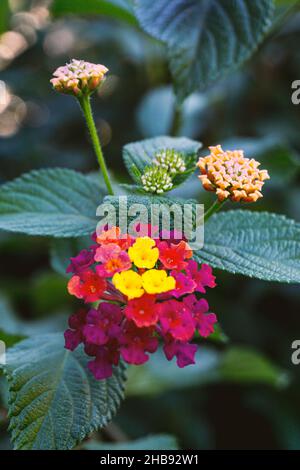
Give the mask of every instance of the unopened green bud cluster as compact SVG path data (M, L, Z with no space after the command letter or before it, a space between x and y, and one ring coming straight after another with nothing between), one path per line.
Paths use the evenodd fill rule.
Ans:
M173 187L172 178L165 169L157 166L150 167L146 167L144 173L141 177L142 184L145 191L154 193L161 194L169 190Z
M185 172L186 168L185 162L180 153L177 152L173 149L167 149L157 152L155 155L153 162L156 165L167 170L171 175L174 175Z
M173 149L165 149L157 152L154 156L152 165L146 167L142 176L141 179L144 191L161 194L173 188L173 178L177 175L184 172L186 168L185 162L181 154Z

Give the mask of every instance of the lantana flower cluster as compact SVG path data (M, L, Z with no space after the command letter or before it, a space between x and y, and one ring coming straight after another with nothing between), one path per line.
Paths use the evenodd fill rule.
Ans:
M208 156L200 158L197 164L201 172L200 178L204 189L215 192L220 202L229 198L232 202L255 202L263 196L261 192L265 180L270 178L267 170L259 170L260 163L254 159L245 158L243 150L224 151L220 145L209 147L211 153Z
M50 81L56 91L66 94L70 94L79 97L85 94L89 94L96 90L103 81L108 70L104 65L87 62L82 60L72 59L71 62L57 68L53 74L53 78Z
M143 188L146 192L161 194L172 189L174 185L173 179L178 175L184 173L186 170L186 166L184 158L181 153L176 151L173 149L164 149L155 153L155 154L152 160L152 164L145 167L144 171L141 177Z
M93 303L92 307L83 310L71 316L69 320L69 328L65 333L65 345L67 349L73 350L82 342L86 353L93 358L87 365L97 380L112 376L113 368L121 359L130 364L140 365L149 360L149 353L154 353L161 342L168 361L176 357L178 367L184 367L195 362L196 345L191 342L196 333L205 338L213 332L217 319L215 314L209 312L208 302L203 297L207 288L212 288L216 286L211 267L206 264L199 265L192 257L193 253L186 241L175 239L172 233L168 239L122 234L119 227L105 228L99 235L93 235L93 245L79 253L76 257L72 258L67 271L73 274L68 283L68 292L87 303Z

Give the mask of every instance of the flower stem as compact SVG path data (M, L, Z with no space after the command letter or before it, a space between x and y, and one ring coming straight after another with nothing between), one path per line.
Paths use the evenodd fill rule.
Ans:
M100 142L94 120L91 107L90 100L90 96L86 95L81 96L83 97L78 98L79 103L84 115L91 138L93 146L99 165L101 169L106 186L109 194L112 195L114 194L113 191L108 172L102 150Z
M182 123L182 109L181 105L176 104L175 107L174 112L172 125L171 126L170 135L175 137L179 135L180 128Z
M225 203L226 202L226 198L225 200L221 202L217 199L215 201L204 214L204 222L206 222L212 215L220 210Z

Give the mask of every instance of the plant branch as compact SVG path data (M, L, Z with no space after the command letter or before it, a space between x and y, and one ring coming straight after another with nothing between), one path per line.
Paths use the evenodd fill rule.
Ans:
M204 214L204 222L206 222L213 214L217 212L222 208L226 201L226 198L225 200L221 202L217 199L215 201Z
M79 103L84 115L91 138L93 146L100 168L102 172L105 183L109 194L112 195L114 194L113 191L108 172L102 150L100 142L94 120L90 100L90 96L84 95L78 99Z
M170 131L170 135L175 137L179 135L180 130L182 123L182 106L176 103L175 106L173 117L173 119Z

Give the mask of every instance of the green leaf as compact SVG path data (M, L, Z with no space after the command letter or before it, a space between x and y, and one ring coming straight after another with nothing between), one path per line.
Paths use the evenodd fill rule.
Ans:
M171 206L172 204L176 204L181 205L190 203L193 204L197 204L197 201L189 199L173 198L169 198L164 196L148 195L141 196L139 195L122 195L121 198L126 196L127 200L127 207L133 204L140 204L144 205L149 209L152 204L164 204L167 206ZM105 196L103 202L106 203L110 203L117 208L119 207L119 196L113 196L107 195L109 196Z
M90 234L95 230L97 222L96 215L96 209L102 200L103 192L93 180L75 171L61 168L44 169L26 174L0 187L0 229L32 235L38 235L60 237L77 237Z
M205 225L204 248L193 254L199 262L205 262L216 268L223 269L235 273L243 274L248 276L270 281L289 282L300 283L300 224L284 216L263 212L254 212L246 210L234 210L212 216Z
M127 207L133 204L141 204L150 210L151 204L163 204L167 206L172 206L173 204L177 204L180 206L190 203L193 204L197 204L197 201L191 199L171 198L163 196L149 195L139 195L136 194L132 195L122 195L121 198L127 197ZM112 204L117 210L119 206L120 196L112 196L108 195L104 197L103 202ZM129 189L129 185L126 187ZM132 187L136 188L135 186Z
M54 16L60 16L68 14L85 15L105 15L134 24L136 24L136 20L129 0L58 0L53 0L51 11Z
M102 443L95 441L91 441L84 444L83 448L87 450L95 450L99 451L106 450L177 450L179 449L177 441L175 437L171 435L165 434L158 434L156 435L151 435L132 441L116 443Z
M121 226L125 224L127 228L132 222L141 221L144 223L150 223L153 225L159 225L160 229L163 221L166 223L164 216L164 211L160 209L165 209L170 213L170 230L174 229L174 223L179 219L180 226L175 226L176 230L181 231L184 211L184 205L191 209L191 217L186 217L184 220L184 231L186 235L189 235L189 231L192 231L195 226L198 215L196 209L197 201L190 199L170 198L162 196L146 196L134 194L134 195L121 196L125 199L120 205L120 200L118 196L106 196L104 199L104 204L111 204L115 209L115 213L110 209L105 221L105 222L112 226L116 224ZM143 212L132 215L129 211L134 204L142 205L147 214ZM165 226L164 229L168 230L169 228ZM147 215L147 220L144 219Z
M185 159L187 170L176 178L174 187L175 187L184 182L195 170L198 157L198 152L202 145L202 144L193 140L182 137L175 137L161 136L125 145L123 152L123 157L126 168L134 181L140 186L140 176L144 171L145 167L151 165L155 154L157 151L165 149L173 149L182 153Z
M80 251L89 247L92 243L90 237L78 237L80 238L58 239L51 239L50 258L51 266L53 270L62 275L67 277L66 269L70 262L70 258L76 256Z
M179 370L175 360L168 362L161 348L156 352L150 361L140 367L128 367L128 380L126 390L126 395L130 396L145 395L156 395L171 390L183 389L191 387L197 387L209 384L226 382L235 383L260 383L277 387L283 387L288 385L289 381L289 377L287 373L278 367L260 353L244 347L232 347L221 353L207 346L200 346L195 357L197 363Z
M156 2L152 0L136 0L136 15L142 27L151 35L167 44L169 54L170 66L178 96L181 100L194 91L205 88L212 82L243 63L250 57L264 37L270 26L273 13L273 0L237 0L233 1L223 0L179 0L175 1L163 0Z
M23 341L7 352L7 363L4 367L4 371L9 383L10 397L10 406L9 411L11 435L15 449L23 450L34 449L44 450L48 449L53 450L72 449L91 432L106 425L118 408L123 397L123 387L125 378L123 365L115 369L114 374L109 380L96 381L86 367L87 357L81 349L71 352L64 349L64 339L62 333L55 333L34 337Z

